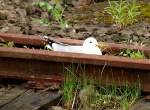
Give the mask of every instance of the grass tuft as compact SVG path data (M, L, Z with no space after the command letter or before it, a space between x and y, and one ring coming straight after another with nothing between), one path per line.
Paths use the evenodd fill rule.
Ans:
M99 84L95 84L95 82L87 77L84 71L82 70L83 73L78 77L77 73L78 74L73 65L72 67L68 68L66 68L65 77L65 81L63 87L63 97L65 105L68 110L72 110L73 108L79 110L94 110L113 109L117 110L119 109L124 110L128 110L137 100L140 96L140 89L139 85L130 85L127 83L120 87L114 84L107 86L103 86Z
M68 23L63 17L64 12L64 8L58 3L60 2L54 2L54 4L51 4L47 2L36 2L38 3L33 3L33 7L34 6L43 10L48 13L49 17L50 18L45 19L47 18L45 18L34 20L35 21L41 24L44 24L50 26L51 25L51 21L53 20L58 22L62 29L63 28L68 28Z
M107 13L109 13L112 17L112 19L116 25L120 28L121 28L130 24L132 24L137 21L137 18L140 14L140 6L136 1L136 0L131 1L133 2L129 2L126 0L112 1L108 0L109 4L108 8L107 6L106 9Z

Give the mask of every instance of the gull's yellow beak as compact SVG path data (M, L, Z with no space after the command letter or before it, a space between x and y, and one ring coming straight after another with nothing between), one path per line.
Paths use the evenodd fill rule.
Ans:
M96 44L95 47L99 47L99 44Z

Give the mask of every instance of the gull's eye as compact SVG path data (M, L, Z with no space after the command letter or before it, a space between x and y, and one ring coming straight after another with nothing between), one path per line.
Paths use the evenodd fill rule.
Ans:
M92 43L92 41L88 42L91 43Z

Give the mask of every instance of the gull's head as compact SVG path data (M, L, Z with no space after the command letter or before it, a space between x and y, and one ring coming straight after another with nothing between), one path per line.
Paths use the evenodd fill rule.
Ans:
M101 55L102 55L101 49L98 47L98 43L96 39L92 37L87 38L83 43L84 51L84 53L92 54Z
M97 40L95 38L91 37L87 38L83 43L83 46L90 47L96 47L98 44Z

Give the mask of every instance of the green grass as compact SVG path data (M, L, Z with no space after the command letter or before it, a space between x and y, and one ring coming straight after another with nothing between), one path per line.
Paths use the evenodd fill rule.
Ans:
M125 50L122 50L119 54L119 56L130 57L130 58L141 59L145 59L146 57L144 54L144 52L142 52L139 50L123 49Z
M68 23L63 17L64 12L64 8L60 6L62 5L58 4L60 3L56 1L57 2L53 2L56 4L50 4L47 2L41 2L33 3L33 6L37 7L47 12L49 16L51 16L53 20L58 22L60 24L61 28L67 28L68 27ZM35 20L41 24L44 24L50 26L52 21L52 20L47 19L49 18L43 18L41 19L40 19Z
M77 81L76 77L77 78L75 74L74 75L75 70L74 72L74 67L72 66L73 67L65 68L65 78L63 86L63 100L67 109L71 108L71 106L73 102L74 97L74 93L77 87L77 83L76 79Z
M140 96L140 86L135 84L136 85L130 85L127 83L120 87L114 84L107 86L103 86L99 84L97 84L92 80L87 77L84 71L84 69L80 70L82 71L82 75L77 75L76 71L74 66L70 66L72 67L66 68L64 85L63 86L63 99L68 110L72 110L74 108L78 110L83 110L81 109L88 110L92 110L99 109L97 110L108 109L115 109L115 110L119 109L124 110L128 110L137 100Z
M51 23L48 19L42 18L44 19L33 19L33 22L36 23L41 24L45 26L50 26L51 24Z
M13 41L8 41L10 42L4 41L2 38L0 41L0 47L16 47Z
M115 110L119 109L124 110L128 110L130 106L134 104L139 97L140 95L139 87L137 86L131 86L127 85L123 87L118 87L114 85L110 85L112 86L102 86L96 91L99 92L95 94L97 94L97 98L96 96L94 103L92 103L92 104L94 108L107 109L115 109Z
M112 1L108 0L109 4L108 8L107 6L106 9L107 13L109 13L112 17L112 19L116 25L120 28L121 28L130 24L132 24L137 21L137 18L140 14L140 5L135 1L137 0L134 0L130 3L126 0Z

